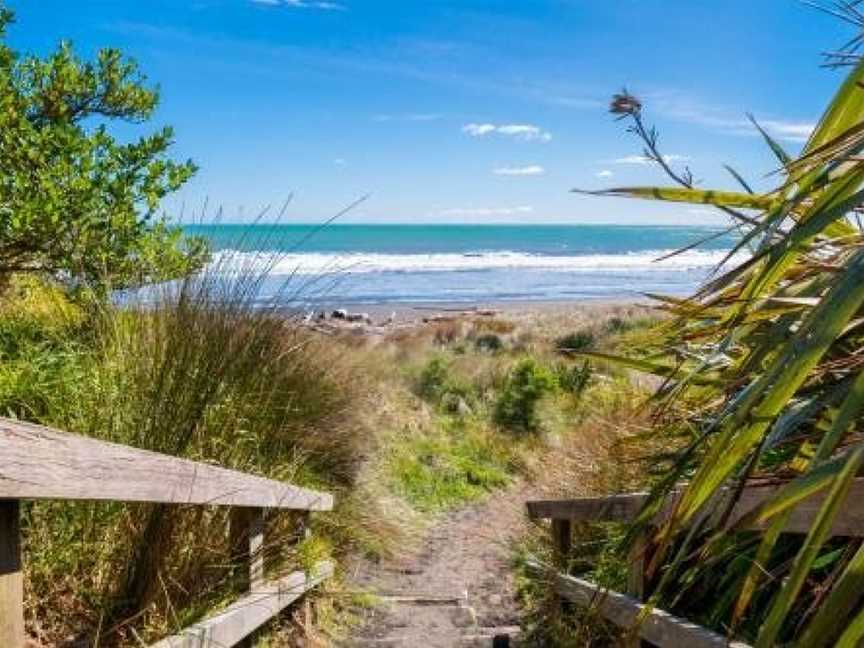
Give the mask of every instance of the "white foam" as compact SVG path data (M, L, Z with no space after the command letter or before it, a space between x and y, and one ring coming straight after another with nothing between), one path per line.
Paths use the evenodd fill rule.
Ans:
M216 254L212 263L217 267L234 268L239 266L269 270L271 275L306 274L317 274L333 272L368 273L385 272L431 272L524 269L549 271L623 273L714 269L728 255L728 250L690 250L661 261L657 260L674 250L655 250L621 254L596 254L564 256L539 255L517 252L502 251L459 254L450 253L438 254L316 253L240 252L227 249ZM736 265L745 259L737 254L730 262Z

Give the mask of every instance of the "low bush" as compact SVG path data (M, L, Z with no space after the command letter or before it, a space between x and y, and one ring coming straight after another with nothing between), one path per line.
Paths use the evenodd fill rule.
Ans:
M439 406L446 412L453 414L465 414L470 408L470 403L474 400L474 396L472 387L452 374L449 362L442 357L436 356L429 361L421 371L417 381L416 391L420 397L434 405Z
M575 395L580 395L588 385L593 373L590 363L586 361L580 365L575 365L559 364L555 366L555 373L558 385L563 391Z
M478 350L492 352L492 353L500 351L505 346L500 336L494 333L487 333L476 337L474 342L475 346Z
M547 368L531 357L527 357L517 363L508 375L495 403L494 420L499 426L518 432L535 432L539 430L539 421L536 410L539 402L543 397L554 392L558 387L555 375Z
M596 337L592 331L585 329L562 336L555 341L555 346L556 350L562 353L575 352L586 350L591 348L595 345Z

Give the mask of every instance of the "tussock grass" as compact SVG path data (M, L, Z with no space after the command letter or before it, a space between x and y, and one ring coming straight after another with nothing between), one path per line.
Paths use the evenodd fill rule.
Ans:
M7 380L16 390L0 392L0 403L7 412L61 428L116 442L200 460L335 492L338 510L318 517L315 547L297 544L297 520L288 514L278 516L269 532L268 562L276 572L300 567L314 554L385 550L400 533L399 524L377 508L379 500L364 493L363 465L374 445L373 434L362 417L369 386L340 350L305 331L283 313L259 304L259 276L222 270L163 288L145 304L104 309L63 319L76 310L48 288L31 287L11 308L19 315L0 318L2 353L14 359L10 373L24 366L35 378L25 381L18 371ZM25 509L29 624L46 644L60 644L71 635L79 641L109 645L150 640L180 628L234 596L224 509L111 504L48 503L30 503Z

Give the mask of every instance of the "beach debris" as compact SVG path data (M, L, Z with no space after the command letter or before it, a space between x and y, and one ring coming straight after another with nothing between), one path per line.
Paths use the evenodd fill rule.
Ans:
M336 319L342 319L344 320L348 318L348 311L344 309L337 309L332 311L331 318Z

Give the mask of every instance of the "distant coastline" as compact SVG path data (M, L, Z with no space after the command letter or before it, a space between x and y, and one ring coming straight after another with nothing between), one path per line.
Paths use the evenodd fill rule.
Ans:
M619 300L632 301L649 291L683 296L692 292L724 259L737 240L728 233L708 240L704 246L673 255L676 251L721 232L715 227L604 225L370 225L341 224L320 228L312 225L218 224L185 226L188 233L204 236L213 244L215 266L257 268L269 275L263 296L285 292L310 306L395 304L405 306L428 304L469 304L546 303ZM292 282L293 288L284 292L284 282Z

